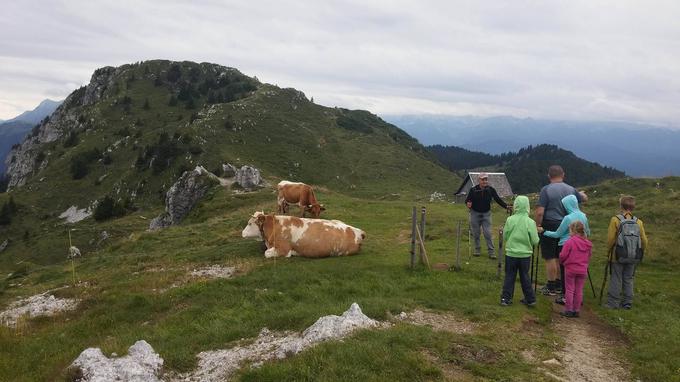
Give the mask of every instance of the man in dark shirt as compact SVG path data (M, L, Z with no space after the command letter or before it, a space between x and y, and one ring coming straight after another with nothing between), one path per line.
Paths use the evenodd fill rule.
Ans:
M481 226L487 246L489 258L496 259L491 229L492 222L491 219L491 200L492 198L503 208L510 211L510 207L499 197L495 189L488 184L488 174L483 172L479 174L478 178L479 184L470 189L466 199L466 204L470 211L470 223L471 229L475 242L475 247L474 256L480 256L480 226Z
M558 165L549 166L548 172L548 176L550 183L542 188L539 195L539 200L535 212L535 221L540 234L545 230L552 231L556 230L567 213L561 201L566 196L572 194L576 196L579 203L587 201L587 197L584 192L579 192L573 187L564 182L565 173L562 167ZM541 248L542 256L545 260L545 264L547 280L546 285L542 288L542 292L546 295L562 294L564 292L563 283L564 279L563 270L559 263L559 255L562 247L558 245L559 239L551 238L541 235ZM562 303L564 299L560 297L555 302Z

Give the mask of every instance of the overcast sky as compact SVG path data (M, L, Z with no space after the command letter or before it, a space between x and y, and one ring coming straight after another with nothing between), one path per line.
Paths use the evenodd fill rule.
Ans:
M416 1L176 1L36 1L3 1L0 26L0 119L7 119L36 106L43 98L62 99L79 86L87 84L95 68L158 58L216 63L234 67L265 82L297 88L324 105L366 109L378 114L508 115L534 118L635 121L680 128L680 1Z

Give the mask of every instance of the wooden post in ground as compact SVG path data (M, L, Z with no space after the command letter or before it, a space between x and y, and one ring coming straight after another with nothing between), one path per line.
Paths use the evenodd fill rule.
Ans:
M421 210L421 217L420 226L419 228L421 245L419 253L421 257L421 261L422 259L424 246L425 228L426 207L422 205Z
M459 270L461 269L460 258L460 246L461 226L461 222L462 221L458 220L457 228L456 243L456 257L454 270Z
M417 228L417 232L419 244L421 261L427 266L428 270L431 270L431 268L424 244L423 237L421 233L420 229Z
M412 211L412 233L411 237L410 264L411 268L415 268L416 254L416 246L415 248L416 242L416 237L417 215L417 210L415 206L413 206Z

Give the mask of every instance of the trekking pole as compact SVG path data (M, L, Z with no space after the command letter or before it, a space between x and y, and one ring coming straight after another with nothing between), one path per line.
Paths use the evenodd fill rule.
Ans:
M533 245L532 250L530 265L530 279L533 284L534 276L534 256L535 258L536 247L534 246Z
M500 278L501 274L502 265L503 249L503 227L502 225L499 229L499 236L498 253L498 257L497 255L498 260L497 269L497 278Z
M538 276L538 272L540 260L540 243L536 248L536 263L534 269L535 273L534 282L534 293L536 293L537 289Z
M472 256L471 253L471 213L469 210L468 225L468 258L470 261Z
M603 280L599 296L598 305L601 305L602 301L603 291L606 284L607 279L608 271L610 267L613 251L613 248L610 248L608 256L608 260L605 267Z
M589 271L589 267L587 270L587 273L591 288L593 295L594 299L596 297L596 293L593 284L590 272Z

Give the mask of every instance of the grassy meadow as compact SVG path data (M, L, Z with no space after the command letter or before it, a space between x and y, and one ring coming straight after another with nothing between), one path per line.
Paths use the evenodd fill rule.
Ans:
M401 312L422 309L452 313L477 325L472 333L456 334L403 323L381 330L363 330L342 341L327 342L282 361L273 362L256 369L244 368L235 378L246 381L279 380L376 380L435 381L455 377L460 380L552 380L536 370L542 360L551 358L564 342L552 331L552 299L541 297L535 310L519 305L520 289L516 288L515 305L506 309L498 305L501 282L496 276L496 263L484 257L468 257L467 212L462 204L408 200L403 195L381 198L354 197L322 188L317 195L328 207L326 218L338 219L367 231L367 238L359 256L311 260L300 258L265 260L259 242L242 239L239 233L254 210L273 211L276 199L271 189L237 195L221 188L209 196L181 225L154 233L145 232L149 218L159 211L145 211L102 223L89 219L74 225L73 244L89 248L76 263L77 285L52 292L59 297L75 297L83 300L77 310L53 317L22 320L16 329L0 328L0 381L64 380L63 370L87 347L101 347L105 354L122 354L137 340L146 339L165 360L165 371L192 371L199 351L228 348L242 339L254 338L262 328L302 331L322 315L343 313L354 301L373 319L387 320ZM635 307L629 311L607 311L596 307L589 289L585 291L585 305L628 338L628 349L613 349L629 360L634 377L644 381L679 380L680 295L675 278L680 257L674 244L680 240L674 208L680 198L680 178L665 178L657 190L655 180L619 180L588 188L591 201L583 208L591 220L595 252L591 272L598 290L606 258L603 246L609 219L616 211L618 193L625 192L638 196L638 215L644 220L651 247L637 273ZM71 284L71 265L65 257L67 246L66 226L53 228L44 238L31 236L21 245L27 250L40 244L53 253L53 262L17 264L27 254L13 250L1 254L0 307L14 300ZM427 271L422 265L409 269L410 215L413 206L427 206L426 246L432 262L454 263L456 223L463 221L462 271ZM200 280L188 278L190 270L213 264L238 267L239 275L229 280ZM84 244L104 229L114 236L100 246ZM507 215L496 207L494 215L495 233ZM533 361L520 356L529 349L536 356Z

